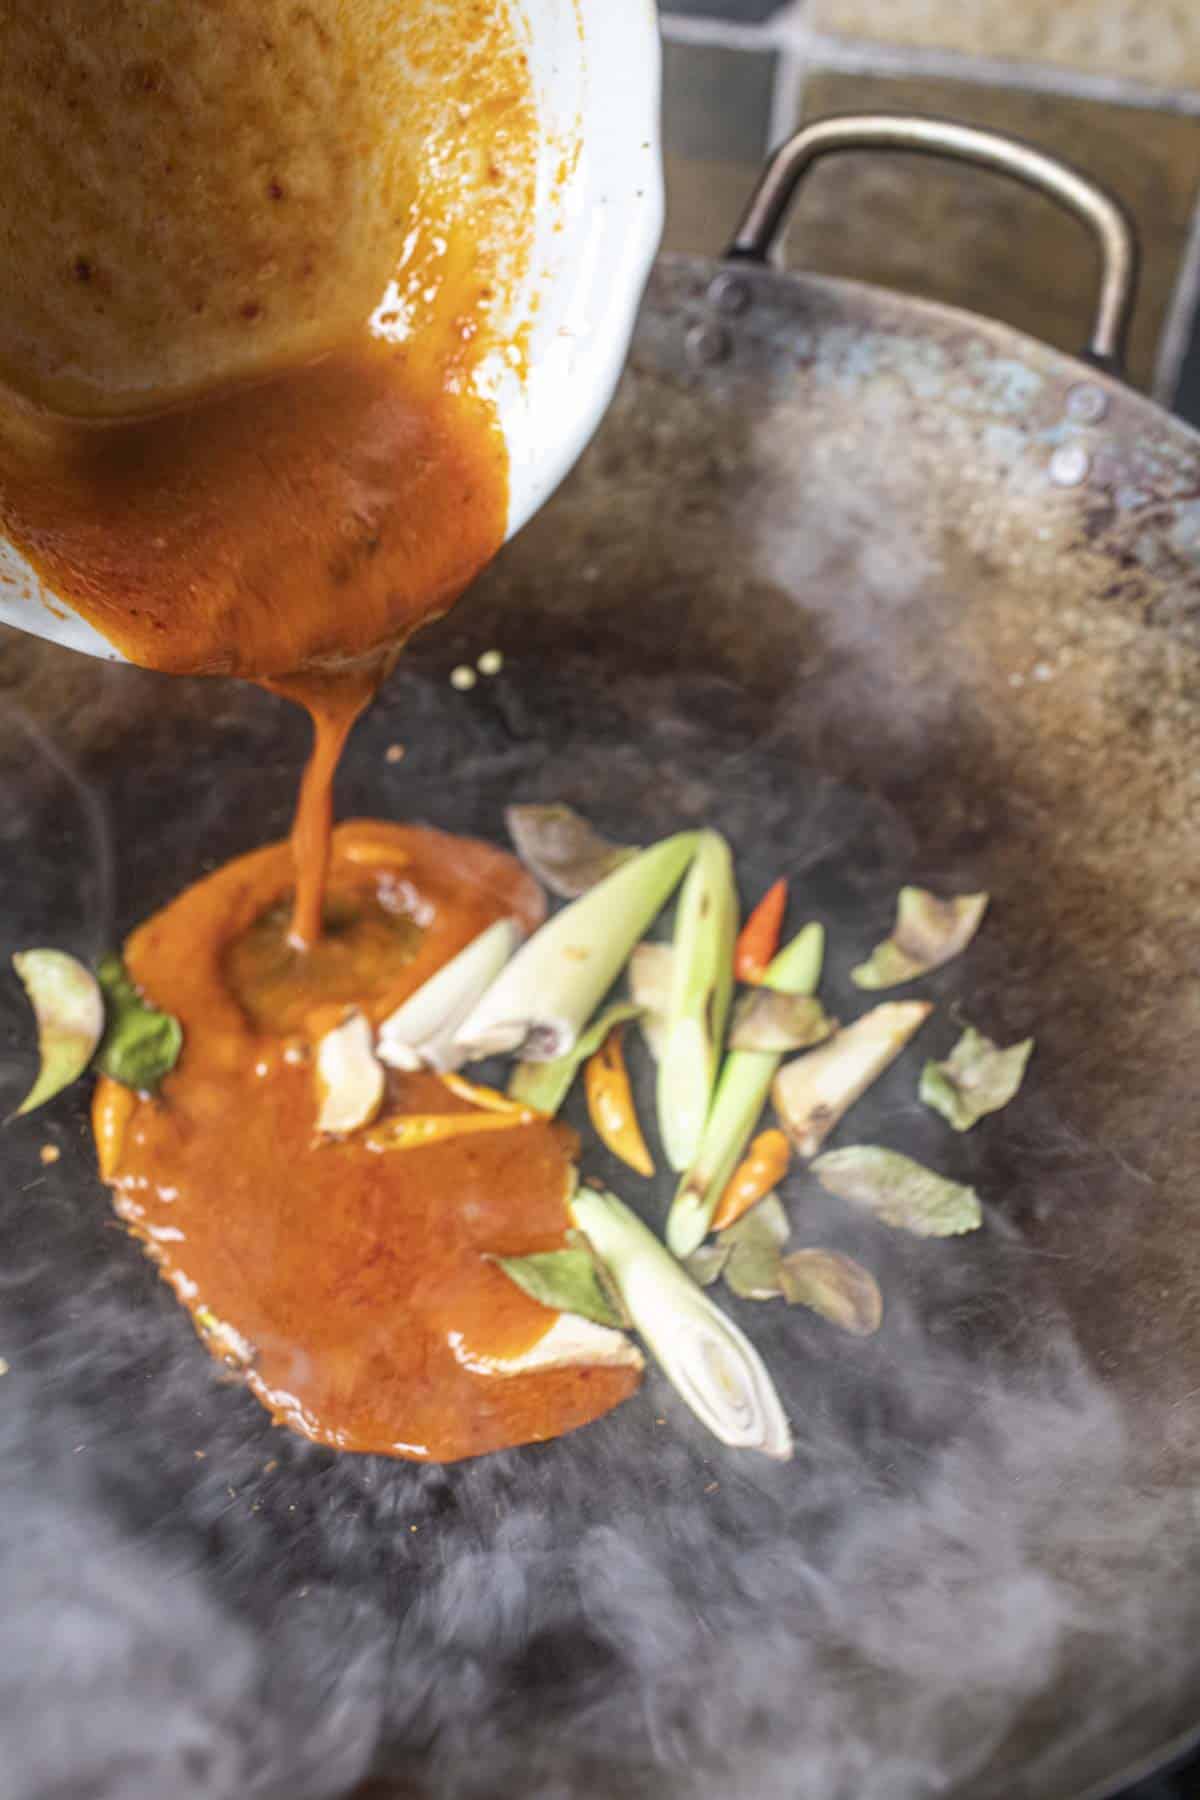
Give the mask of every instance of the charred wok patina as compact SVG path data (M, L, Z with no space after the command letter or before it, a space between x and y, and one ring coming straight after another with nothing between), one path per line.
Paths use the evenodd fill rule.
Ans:
M860 287L738 268L738 308L713 293L713 264L670 260L656 273L621 397L580 470L451 619L418 643L355 738L340 780L341 809L415 817L499 839L508 802L568 800L620 842L703 822L728 833L750 893L784 873L832 928L827 1005L852 1006L849 966L888 930L900 882L996 896L971 955L930 978L940 1017L833 1142L886 1142L975 1185L989 1206L985 1230L950 1246L894 1242L798 1177L783 1190L806 1241L850 1253L876 1272L888 1304L879 1336L853 1343L791 1310L746 1309L798 1436L796 1464L764 1472L714 1454L661 1386L572 1440L458 1469L422 1469L328 1454L270 1429L253 1400L219 1386L178 1308L109 1220L75 1100L4 1135L4 1513L22 1562L7 1605L31 1648L0 1679L0 1704L40 1704L38 1632L57 1604L118 1618L104 1671L61 1682L59 1705L119 1728L127 1672L174 1645L157 1697L159 1719L198 1715L192 1754L265 1793L338 1795L379 1767L413 1795L919 1795L941 1782L965 1800L1102 1793L1196 1720L1200 1695L1195 1493L1200 1482L1200 980L1200 439L1112 381L998 326ZM38 940L88 952L166 899L206 861L248 849L286 827L300 725L265 695L82 663L34 642L4 639L2 948ZM954 1044L953 1000L998 1042L1038 1033L1036 1070L1009 1111L956 1142L914 1098L920 1061ZM110 806L118 915L108 920L78 791L16 729L19 706ZM449 669L495 643L504 673L465 696L450 687ZM26 1067L15 995L0 1067L14 1095ZM53 1752L33 1733L19 1752L47 1787ZM115 1567L140 1594L136 1616L101 1585ZM146 1792L169 1791L178 1763L149 1761ZM64 1152L52 1171L36 1163L48 1131Z

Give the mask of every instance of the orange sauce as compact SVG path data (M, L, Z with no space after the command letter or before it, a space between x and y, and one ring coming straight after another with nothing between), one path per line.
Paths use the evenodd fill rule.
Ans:
M567 1227L565 1198L574 1134L550 1121L408 1151L374 1152L361 1136L323 1143L314 1139L316 1104L310 1031L344 992L348 969L359 1002L376 1022L491 921L509 915L531 929L542 913L540 892L509 856L487 845L410 827L355 821L334 832L329 897L331 911L344 901L378 933L361 896L390 883L385 910L407 911L411 934L391 958L370 950L376 979L366 988L350 942L321 976L308 967L307 992L255 979L279 952L256 922L289 902L293 873L287 845L274 845L233 862L191 888L133 933L125 954L136 981L184 1024L184 1055L157 1098L128 1103L128 1091L102 1080L93 1106L97 1140L108 1145L115 1206L191 1313L212 1353L232 1362L274 1417L316 1440L339 1448L445 1461L553 1436L594 1419L633 1392L638 1376L628 1369L579 1368L508 1376L474 1372L481 1359L517 1356L540 1338L556 1316L526 1297L487 1257L558 1248ZM384 1114L463 1109L435 1075L392 1076Z
M503 8L471 5L454 15L473 53L428 69L431 93L459 81L463 137L427 160L450 171L440 198L432 175L395 280L357 336L317 361L150 416L89 423L41 413L11 397L0 413L0 526L51 587L133 662L164 672L248 677L307 706L315 731L291 840L236 861L187 891L130 938L127 965L150 999L183 1021L183 1058L153 1101L101 1080L93 1109L97 1144L119 1215L140 1238L218 1356L232 1358L272 1415L324 1444L443 1460L549 1437L597 1417L637 1385L630 1370L579 1369L504 1377L476 1369L533 1345L554 1321L487 1260L561 1245L572 1137L548 1121L403 1152L315 1139L314 1041L337 1009L356 1004L376 1023L489 923L507 914L535 924L541 896L508 856L436 833L359 822L331 834L331 782L349 730L409 634L445 611L502 544L507 524L509 465L494 406L476 379L489 351L520 357L521 331L501 332L505 282L515 271L494 221L528 222L534 188L532 88L524 53L499 45ZM385 1112L456 1111L465 1104L427 1075L390 1079ZM463 204L473 167L492 184L486 203Z

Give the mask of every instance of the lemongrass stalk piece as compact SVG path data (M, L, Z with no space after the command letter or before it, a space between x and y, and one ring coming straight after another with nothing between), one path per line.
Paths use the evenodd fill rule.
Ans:
M93 973L76 958L60 950L40 948L14 954L12 963L29 999L37 1025L39 1068L35 1081L19 1107L16 1116L24 1115L46 1103L80 1076L92 1060L104 1030L105 1012L101 989Z
M632 1001L641 1009L640 1029L653 1059L658 1063L661 1059L665 1031L666 1015L670 997L674 954L672 944L664 942L644 942L636 947L629 962L629 981Z
M791 1434L778 1394L757 1351L741 1331L692 1280L636 1215L611 1193L581 1187L570 1202L572 1214L616 1284L635 1327L666 1376L698 1419L723 1443L786 1461L792 1454Z
M838 1252L806 1247L791 1253L781 1259L779 1274L781 1289L788 1304L804 1306L852 1335L868 1337L878 1331L883 1318L883 1298L877 1282L868 1270L848 1256Z
M577 899L638 853L636 847L614 845L597 833L587 820L565 804L521 804L508 807L505 814L508 831L521 860L558 898Z
M930 1002L885 1002L843 1029L825 1044L784 1065L773 1083L772 1096L779 1119L800 1156L812 1157L841 1118L891 1064L933 1010Z
M396 1069L412 1071L425 1067L449 1073L465 1059L453 1046L454 1033L511 958L522 938L518 925L511 919L500 919L487 928L402 1003L380 1026L377 1049L381 1061Z
M914 980L958 956L970 943L982 922L990 897L984 892L942 901L927 890L907 886L899 893L896 920L891 936L876 947L868 961L851 971L851 978L859 988L876 990Z
M817 992L823 967L825 948L825 930L819 922L810 922L804 926L770 963L760 986L780 993L799 996L811 996Z
M565 1055L548 1062L522 1062L517 1064L510 1079L508 1091L511 1098L551 1116L557 1113L569 1091L579 1068L601 1045L614 1027L639 1016L640 1008L632 1002L617 1002L603 1009Z
M755 1129L782 1059L778 1053L733 1050L726 1054L698 1152L678 1188L668 1216L666 1236L671 1250L678 1258L689 1257L702 1243L723 1194ZM824 952L824 930L818 923L806 925L769 965L762 986L790 994L812 994L820 982Z
M673 946L672 979L658 1070L657 1105L659 1132L668 1161L673 1169L686 1170L697 1152L709 1112L717 1074L732 987L732 957L738 919L736 890L729 846L717 832L705 830L679 897Z
M735 1005L729 1037L730 1048L784 1054L813 1047L828 1038L836 1028L836 1022L829 1018L819 1000L810 996L785 994L758 986L747 991Z
M922 1101L942 1115L956 1131L965 1132L982 1117L1005 1108L1019 1091L1035 1041L1030 1037L1004 1050L972 1027L967 1027L947 1059L927 1062L921 1076L919 1094Z
M699 834L685 831L644 850L549 920L520 948L455 1033L454 1044L468 1059L522 1049L526 1060L547 1061L567 1054L646 930L680 880L695 851Z
M866 1207L883 1223L922 1237L956 1236L978 1229L982 1222L982 1208L973 1188L950 1181L898 1152L874 1146L851 1146L822 1155L813 1163L813 1172L826 1190L852 1203Z
M339 1025L322 1036L316 1047L315 1074L320 1101L316 1130L326 1135L344 1135L370 1124L377 1114L382 1103L385 1083L384 1070L374 1054L371 1029L365 1016L356 1009Z

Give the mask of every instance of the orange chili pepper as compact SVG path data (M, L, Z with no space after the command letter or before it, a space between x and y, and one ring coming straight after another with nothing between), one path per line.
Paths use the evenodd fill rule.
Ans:
M734 957L734 974L739 981L756 985L761 983L768 967L777 950L787 904L788 888L786 879L780 878L771 887L750 914L736 942Z
M368 1148L374 1151L408 1150L445 1141L464 1135L516 1128L539 1121L544 1116L531 1109L526 1108L514 1113L485 1112L446 1114L417 1114L393 1117L378 1124L366 1135L365 1141Z
M648 1178L656 1172L637 1117L623 1050L624 1026L618 1026L609 1035L605 1042L588 1060L585 1066L585 1090L590 1118L600 1138L610 1150L636 1172Z
M474 1082L456 1073L443 1073L439 1077L445 1087L458 1098L465 1100L486 1111L501 1114L516 1114L537 1116L537 1109L532 1108L491 1087ZM519 1122L527 1122L523 1116Z
M126 1133L138 1101L138 1096L133 1090L108 1077L101 1076L95 1088L92 1104L92 1124L97 1147L99 1170L102 1180L108 1181L114 1177L120 1164Z
M727 1228L768 1194L785 1175L790 1159L791 1149L787 1136L780 1129L768 1129L757 1136L751 1144L745 1158L732 1175L722 1195L710 1228L715 1231Z

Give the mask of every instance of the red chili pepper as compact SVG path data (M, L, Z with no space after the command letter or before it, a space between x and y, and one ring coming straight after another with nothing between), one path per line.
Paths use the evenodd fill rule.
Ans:
M788 890L786 879L780 878L771 887L749 916L736 942L734 958L734 974L739 981L755 985L760 984L777 949L787 904Z

